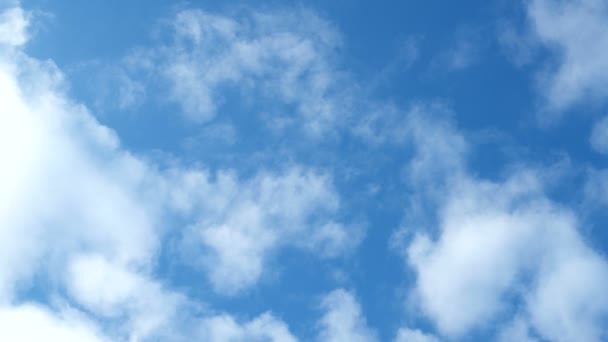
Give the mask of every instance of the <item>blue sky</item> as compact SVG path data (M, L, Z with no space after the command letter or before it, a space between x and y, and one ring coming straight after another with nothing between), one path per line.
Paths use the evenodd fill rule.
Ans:
M351 341L355 342L512 341L608 341L607 193L608 189L608 6L603 0L445 1L360 2L348 1L272 1L248 2L137 0L72 2L40 0L0 0L0 177L0 341Z

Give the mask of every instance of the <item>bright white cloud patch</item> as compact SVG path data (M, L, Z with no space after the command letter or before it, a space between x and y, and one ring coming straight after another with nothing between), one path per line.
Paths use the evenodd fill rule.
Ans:
M199 230L199 252L208 247L203 263L217 263L216 267L208 267L210 278L227 290L253 285L262 272L268 253L282 247L298 247L328 256L337 256L355 246L359 236L331 218L337 213L339 201L328 176L296 167L279 174L264 172L248 181L240 180L229 171L220 171L213 178L206 171L178 168L161 170L151 161L135 156L124 149L113 131L98 123L85 107L70 100L63 91L63 75L52 62L43 62L30 58L15 46L25 43L26 16L21 9L12 9L1 16L2 42L11 46L0 48L0 154L2 158L0 174L0 304L1 340L35 341L47 339L66 341L106 341L97 331L104 331L110 340L204 340L209 331L220 334L230 326L237 341L261 340L294 341L284 322L265 314L240 327L230 316L194 315L191 300L166 287L155 275L155 268L169 225L169 217L176 216L193 223ZM34 277L47 297L57 298L46 308L20 303L20 293L27 291ZM86 310L86 314L71 308L72 304ZM201 331L201 324L210 329Z
M163 215L171 208L162 198L162 189L155 185L162 177L150 165L119 148L117 139L110 130L98 124L84 108L71 102L60 91L61 73L51 64L33 60L17 51L2 51L0 59L0 88L4 97L0 107L0 143L3 158L0 181L0 251L2 267L0 273L0 301L4 303L14 302L33 277L46 282L51 296L55 287L65 283L72 291L75 301L90 308L92 313L103 315L121 305L137 305L129 295L136 291L145 295L149 286L158 287L154 301L166 295L158 285L145 285L154 281L146 280L162 234ZM25 307L6 308L7 317L21 321L28 314L43 327L48 326L48 335L59 334L58 340L92 340L93 334L78 324L66 322L40 309ZM129 320L138 321L132 330L123 333L134 338L142 338L156 329L160 324L141 323L151 312L143 310L125 312ZM34 339L35 330L29 329L21 340ZM94 259L80 258L81 253L95 253ZM70 269L65 275L58 270ZM172 311L168 305L161 310Z
M113 265L99 255L81 255L73 258L69 266L66 282L69 293L76 301L91 311L106 319L126 319L125 325L131 339L137 340L152 336L159 330L174 328L171 321L178 316L178 310L184 310L185 298L164 289L158 284L142 275L118 265Z
M598 101L603 102L608 94L608 4L602 0L580 0L570 1L548 0L534 0L527 3L531 30L538 41L557 52L557 63L543 77L540 85L541 91L545 94L548 106L552 110L560 111L585 101Z
M52 61L39 61L24 54L31 14L12 3L0 15L0 341L264 341L287 342L298 341L279 313L225 313L186 295L201 290L204 296L248 312L258 309L214 294L236 296L251 293L288 248L326 260L350 254L363 239L364 225L347 220L331 172L290 162L278 168L263 167L253 172L236 169L184 167L179 159L164 168L159 160L131 154L112 130L99 123L86 107L69 99L63 74ZM157 90L194 122L210 124L197 132L207 137L206 145L224 139L224 144L238 144L241 126L235 121L209 123L232 105L247 108L238 114L277 131L286 127L329 139L307 140L313 153L329 146L335 158L356 149L364 152L359 158L375 167L376 157L364 154L384 143L410 143L414 154L406 170L397 176L409 182L406 225L394 238L406 240L403 254L416 276L410 299L436 327L432 334L407 326L389 334L398 342L426 342L465 339L472 333L487 332L500 341L602 341L608 337L608 261L585 242L576 213L552 200L545 192L544 173L520 165L495 180L483 179L467 168L468 141L445 120L447 110L439 105L416 105L406 113L399 106L366 99L364 87L338 68L334 58L342 40L331 24L308 10L257 12L245 9L225 15L182 8L166 22L157 46L136 49L118 66L109 68L119 87L102 97L115 97L119 108L132 108L150 99ZM557 64L542 77L548 106L559 112L586 100L601 101L607 96L608 64L607 4L599 0L554 1L533 0L526 3L534 37L559 53ZM320 341L379 341L354 294L340 288L321 299L322 314L315 329L303 328ZM590 171L584 199L605 206L608 186L606 171ZM477 48L465 42L446 55L451 68L464 70L479 57ZM608 153L607 118L597 122L589 143L600 153ZM186 280L161 278L174 261L192 272ZM411 150L377 153L389 159ZM329 270L347 282L347 270ZM384 169L373 176L394 175ZM367 253L376 253L373 240Z
M367 326L365 317L359 304L353 294L344 290L340 289L332 292L323 298L322 307L326 312L320 322L321 330L319 336L319 341L334 342L348 341L357 342L372 342L377 341L376 333Z
M83 108L69 102L55 88L60 75L51 65L40 63L19 54L3 58L0 65L0 84L5 100L0 103L3 159L1 186L4 190L1 196L0 219L2 223L2 260L5 264L0 275L3 299L10 298L10 289L15 282L36 272L40 261L43 257L51 263L63 263L71 251L92 248L120 263L145 266L157 245L157 235L161 218L155 212L158 200L144 197L144 185L156 176L145 164L117 148L117 143L111 132L96 123Z
M431 233L418 233L408 249L408 262L417 274L415 293L421 308L437 325L443 335L453 337L463 336L476 329L486 327L522 312L529 325L542 337L554 341L601 341L607 332L604 324L608 318L608 295L599 289L608 279L608 264L605 259L587 246L578 231L578 223L575 215L567 209L549 200L543 192L542 175L528 170L515 171L503 181L493 182L475 178L462 169L459 173L456 168L456 173L447 181L438 202L438 227ZM454 132L446 126L435 125L426 135L418 137L418 146L427 146L421 149L412 166L419 169L422 165L435 169L443 166L419 162L429 158L429 154L444 155L445 149L428 148L427 141L433 137L454 137ZM419 184L422 192L429 188L423 184ZM435 143L431 146L445 146Z
M95 327L77 314L72 312L63 312L58 315L40 307L28 304L15 307L5 308L0 308L0 321L2 325L0 332L0 339L4 341L21 341L25 342L48 341L83 342L95 342L110 341L99 333Z

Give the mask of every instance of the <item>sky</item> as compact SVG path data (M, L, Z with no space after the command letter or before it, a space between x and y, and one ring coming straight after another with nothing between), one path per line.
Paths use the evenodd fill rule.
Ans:
M516 341L529 342L608 341L608 158L608 2L601 0L466 0L455 2L432 0L380 1L242 1L94 0L88 1L0 0L0 341L60 341L359 342Z

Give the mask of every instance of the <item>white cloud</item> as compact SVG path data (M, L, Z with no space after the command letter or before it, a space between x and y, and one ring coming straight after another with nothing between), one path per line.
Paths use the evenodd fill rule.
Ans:
M136 339L145 338L161 325L159 321L171 318L172 303L160 299L171 296L149 278L164 229L165 216L174 210L173 204L168 202L168 193L163 187L166 177L151 164L125 151L112 131L98 123L84 107L70 101L63 93L62 74L51 62L42 62L29 58L18 50L3 51L0 57L0 88L4 97L0 107L0 149L2 153L0 208L0 251L2 268L0 272L0 303L18 303L18 294L27 290L34 278L46 296L54 297L60 286L65 285L75 302L90 309L91 316L107 316L125 310L126 322L119 322L120 328L109 333ZM42 309L21 308L17 306L7 308L7 317L12 319L13 311L19 314L15 319L28 315L36 322L65 338L85 339L84 327L73 330L69 324ZM154 316L162 312L168 315Z
M432 335L426 334L419 330L402 328L403 329L399 329L395 342L440 342L436 337Z
M572 251L565 251L564 255L550 256L560 260L552 260L541 272L535 291L529 295L527 299L534 327L547 339L555 341L603 341L608 332L605 323L608 316L608 297L603 286L608 280L608 265L605 259L599 255L587 249ZM559 248L565 246L555 246Z
M342 44L339 32L328 22L313 12L302 8L285 11L257 11L245 6L238 11L216 14L197 9L181 10L167 20L162 28L167 36L154 46L134 49L122 60L118 69L125 70L126 81L116 80L113 88L125 88L125 103L135 104L145 96L154 100L153 91L161 91L160 102L167 101L179 105L185 118L202 125L208 124L233 106L238 108L237 113L246 113L254 123L246 129L261 130L274 136L304 133L306 138L330 140L342 135L355 137L375 145L386 144L400 144L405 141L404 118L408 115L397 107L374 99L370 92L374 84L361 84L349 73L340 68L337 54ZM411 64L417 54L414 42L404 44L395 63L379 74L376 82L381 82L388 70ZM463 47L459 53L463 62L471 55L469 47Z
M131 340L138 340L159 333L166 329L172 328L171 323L178 315L178 311L185 309L186 299L179 295L163 289L160 285L136 272L126 269L122 266L111 263L99 255L81 255L73 258L68 267L66 279L66 285L70 294L76 301L89 310L106 319L120 320L125 324Z
M220 176L219 181L224 190L225 198L216 202L217 206L205 209L200 214L202 220L193 227L190 239L199 239L209 252L203 255L203 263L208 271L213 288L220 293L231 295L236 294L254 285L262 276L267 259L280 248L289 246L311 250L323 257L335 257L347 252L356 246L362 237L362 229L356 226L349 227L331 220L339 208L339 199L329 179L326 175L294 167L281 174L262 172L249 181L238 184L233 176L227 174Z
M581 0L569 1L547 0L534 0L527 3L527 9L532 33L540 43L554 50L557 54L557 64L542 76L539 86L545 97L549 109L553 111L561 111L569 108L584 101L598 101L603 102L608 93L608 6L604 0Z
M321 330L319 334L319 340L327 342L339 342L343 341L362 342L369 342L378 341L375 332L368 327L360 306L353 294L345 290L339 289L330 293L323 298L322 307L326 312L320 322Z
M222 90L231 89L238 91L244 99L243 103L262 100L268 105L265 110L270 110L277 105L293 106L296 117L285 116L285 121L292 121L299 117L306 130L315 136L331 127L340 115L349 115L343 101L337 102L343 95L337 80L340 76L328 63L333 52L340 44L340 37L329 24L311 12L303 10L272 13L246 11L237 17L217 15L200 10L182 10L175 15L171 23L172 43L166 46L139 50L129 56L127 64L133 70L143 70L160 75L163 80L168 82L172 100L181 106L187 117L199 122L207 122L217 115L217 111L223 105ZM277 114L283 110L278 107Z
M73 313L65 312L58 315L38 306L28 304L12 307L6 307L0 308L0 322L2 322L2 329L0 329L0 340L7 341L21 341L26 342L49 341L82 342L100 342L109 340L101 335L95 327L84 319Z
M591 134L590 141L591 145L597 152L608 155L608 116L607 116L597 122L594 126Z
M204 320L201 329L202 333L201 337L204 341L215 342L236 342L261 341L278 342L294 342L298 340L290 333L288 328L282 321L278 320L269 313L265 313L254 319L248 322L240 323L236 322L232 316L226 315L215 316Z
M240 180L229 171L218 171L213 177L206 170L177 167L163 170L152 161L134 155L124 148L113 131L99 123L85 107L74 102L66 95L63 74L51 61L42 62L26 56L17 45L25 42L10 41L10 46L0 45L0 156L0 294L1 340L35 341L47 339L66 341L106 341L97 331L102 331L112 340L196 340L205 333L192 328L213 319L209 314L192 312L198 304L166 287L162 280L156 277L155 267L168 230L173 228L168 219L176 216L201 228L197 241L211 250L206 256L218 261L225 272L239 263L258 262L261 272L269 250L275 251L280 247L295 247L333 256L352 248L358 240L333 218L339 208L339 200L328 176L295 166L284 173L263 172L246 180ZM294 341L285 324L269 315L263 315L239 327L242 340L270 338L274 341ZM27 20L22 10L11 10L13 14L2 16L1 29L16 34L28 26L19 19ZM22 294L28 291L33 281L44 297L53 298L45 307L21 303ZM235 251L228 240L222 241L223 233L241 238L241 248ZM215 279L218 268L209 268L211 278ZM86 314L75 310L72 306L86 310ZM220 321L232 320L225 314ZM269 235L269 240L258 239Z
M408 247L407 260L417 274L414 294L422 311L435 322L440 332L447 337L462 337L477 329L487 327L512 316L514 312L524 312L523 318L541 337L557 341L575 341L582 336L588 341L599 341L606 332L602 323L608 316L608 296L598 291L608 275L608 262L588 247L579 233L576 214L551 200L544 194L542 173L519 168L501 181L488 181L470 175L466 170L460 149L451 150L442 148L459 135L449 125L426 126L428 132L417 137L417 155L412 163L414 174L437 174L437 170L448 170L456 164L456 172L443 182L438 199L436 227L418 233ZM432 178L414 178L417 191L428 192L437 181ZM444 143L428 143L444 137ZM425 163L427 159L436 163Z
M0 275L0 287L7 290L6 285L36 271L39 259L46 258L51 262L61 263L69 252L83 248L94 248L124 263L146 264L157 243L156 233L159 228L154 223L160 219L154 212L157 200L144 198L142 186L154 176L145 164L117 148L117 140L110 131L96 123L83 108L68 102L56 89L55 79L59 77L58 70L18 54L14 60L2 59L0 67L0 85L5 99L0 105L2 133L3 167L0 182L3 189L0 211L3 265ZM30 83L29 78L35 78L37 83Z
M6 9L0 12L0 45L16 46L23 45L28 39L28 34L27 30L29 22L28 20L29 14L19 7L14 7L12 8Z

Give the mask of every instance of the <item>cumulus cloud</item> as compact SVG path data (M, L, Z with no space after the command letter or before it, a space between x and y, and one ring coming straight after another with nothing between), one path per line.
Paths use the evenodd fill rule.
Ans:
M121 149L118 140L111 130L98 124L85 108L68 100L61 91L62 75L52 63L35 61L17 50L3 50L0 59L0 86L3 96L0 112L2 162L0 206L0 225L2 268L0 275L0 302L11 303L18 299L18 294L28 288L32 278L45 282L49 297L63 282L68 287L77 289L75 301L84 305L91 304L94 313L100 306L115 304L125 293L124 284L98 292L100 286L108 285L94 282L106 279L115 267L124 270L113 274L126 281L133 277L137 279L149 277L149 273L162 233L163 211L159 208L170 208L154 196L158 193L147 187L154 184L160 176L152 166ZM6 310L9 317L15 309L18 319L30 314L44 326L71 339L72 324L46 313L43 309L13 307ZM112 265L76 262L68 274L61 273L80 253L96 253L98 259ZM74 336L85 336L84 330L77 325ZM56 322L67 327L50 328ZM27 339L30 333L25 330L23 339ZM128 276L131 271L140 275Z
M342 289L338 289L325 296L322 301L322 307L326 312L323 316L320 322L321 330L319 336L319 341L336 342L342 341L365 342L371 342L378 341L375 332L368 327L366 320L359 303L352 293Z
M275 251L280 247L297 247L331 256L341 254L356 244L346 226L334 220L340 203L328 176L295 166L284 173L264 172L247 180L239 179L230 171L219 171L213 176L203 169L188 169L183 167L161 168L151 159L135 155L124 148L114 132L99 123L86 107L73 101L66 95L63 74L52 61L40 61L29 57L20 48L26 41L27 14L17 7L2 12L0 24L0 154L2 158L0 177L0 314L3 340L35 341L45 339L68 341L145 340L198 340L208 332L193 328L204 324L211 331L220 331L232 320L237 340L266 339L277 341L293 341L285 324L266 313L241 326L226 314L218 317L193 310L198 304L169 288L156 274L156 266L168 232L175 228L170 218L178 218L200 228L200 249L209 248L207 257L219 262L219 268L207 269L214 280L219 269L237 267L248 258L262 271L269 249ZM34 286L41 292L41 304L23 303L23 295ZM224 237L236 237L242 248L234 250ZM252 233L271 238L258 240ZM249 265L236 271L248 271Z
M111 131L97 124L84 108L69 102L58 93L56 83L62 77L51 64L38 62L19 54L4 57L0 66L0 85L5 99L0 106L3 113L1 120L3 160L1 212L3 244L7 246L2 248L4 266L0 277L4 296L10 285L26 274L35 272L39 261L43 258L60 263L67 257L66 251L94 248L120 262L144 267L156 246L159 217L155 214L156 200L144 198L144 186L154 175L145 163L118 149L117 140Z
M582 0L570 1L548 0L535 0L527 2L527 9L531 33L537 41L556 52L556 63L550 67L546 73L541 75L539 87L541 91L545 96L548 108L553 111L562 111L585 101L603 102L608 93L608 6L604 0Z
M458 152L447 158L442 157L451 151L440 147L454 145L434 142L436 138L456 139L466 145L466 141L457 138L459 134L449 125L424 126L429 132L417 137L418 152L410 166L420 171L428 168L427 174L456 165L462 167L444 181L436 208L436 228L416 233L407 250L407 261L417 274L414 295L422 311L433 320L441 333L449 337L462 337L475 330L489 327L506 319L523 316L527 324L542 337L553 341L602 340L606 333L605 323L608 318L608 296L599 289L608 276L608 264L604 258L587 246L579 231L578 220L573 212L549 199L544 192L542 172L519 168L500 181L483 180L467 171L465 161L458 163ZM429 186L423 182L417 184L419 191L426 192ZM434 160L438 163L425 163L424 160Z
M66 285L68 292L74 300L90 311L105 319L122 321L132 340L140 340L157 332L172 327L171 322L178 314L177 310L184 310L187 300L182 296L170 292L154 281L138 273L127 269L123 266L113 264L99 255L79 255L72 258L67 270Z

